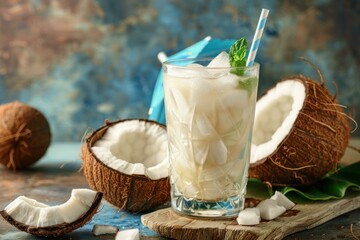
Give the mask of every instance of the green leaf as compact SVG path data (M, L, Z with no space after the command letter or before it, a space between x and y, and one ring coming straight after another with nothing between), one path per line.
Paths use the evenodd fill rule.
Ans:
M247 191L246 196L250 198L263 199L265 199L270 197L273 195L273 191L271 187L265 184L261 181L259 179L253 178L249 178L248 180L247 187Z
M229 56L230 66L233 67L243 67L247 64L246 63L247 43L246 38L243 37L236 41L230 48L229 52ZM233 72L232 73L239 75L243 75L244 71L243 69L235 69L231 71Z
M349 190L360 191L360 161L340 169L336 172L331 173L325 177L320 181L314 185L303 187L273 187L271 191L280 191L293 201L297 203L305 203L311 201L320 201L334 199L340 199L344 197ZM262 187L256 185L256 191L263 191L262 195L263 194L269 193L269 190L265 190L267 186L266 184L262 183ZM259 181L261 182L259 179L255 184L260 185ZM250 183L249 187L253 187ZM255 182L252 179L251 182Z

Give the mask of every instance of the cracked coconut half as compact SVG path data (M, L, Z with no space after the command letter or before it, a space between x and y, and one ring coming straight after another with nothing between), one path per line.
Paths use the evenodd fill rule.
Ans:
M321 84L304 76L293 77L282 81L268 91L257 101L254 126L252 153L249 172L249 177L255 177L274 185L308 185L316 182L337 166L348 145L350 134L349 118L343 111L343 106L337 103L336 98L326 89L323 77L318 69L321 80Z
M102 199L102 193L96 192L89 189L74 189L69 200L61 205L53 206L49 206L45 204L24 196L20 196L13 201L0 212L4 219L20 230L35 235L45 237L53 237L62 235L70 232L82 226L88 222L97 211Z
M121 209L133 212L138 212L154 208L159 206L170 200L169 165L167 140L167 136L165 126L161 125L154 121L138 119L129 119L113 122L108 122L102 127L94 132L87 138L82 150L83 167L85 175L91 187L96 190L104 193L104 197L107 201Z

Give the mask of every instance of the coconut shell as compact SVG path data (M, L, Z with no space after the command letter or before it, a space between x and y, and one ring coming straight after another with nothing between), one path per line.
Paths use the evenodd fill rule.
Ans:
M277 150L270 155L250 165L249 172L249 177L253 177L269 183L273 185L285 186L309 185L318 181L330 171L336 168L348 145L350 134L350 123L349 118L344 112L335 99L326 88L323 83L319 83L304 76L297 76L287 79L301 82L305 86L306 94L303 106L293 126L288 135L278 146Z
M170 183L168 177L156 180L152 180L144 175L128 175L111 168L98 159L91 149L91 148L99 138L100 140L110 126L127 120L120 120L115 122L107 122L105 125L94 132L87 138L82 148L82 157L84 173L90 186L96 191L102 192L104 193L104 197L107 201L120 209L132 212L139 212L155 208L169 201L170 199ZM149 120L141 120L153 124L157 124L159 123ZM164 128L165 126L158 124Z
M51 135L49 123L45 117L41 112L34 108L25 104L24 104L17 101L9 103L0 106L0 163L8 168L13 170L26 168L40 159L45 153L51 141Z
M91 219L96 212L100 205L102 198L103 194L99 192L96 195L94 201L90 207L88 211L75 221L71 223L64 223L46 227L33 227L29 226L17 221L10 216L5 210L0 211L0 215L8 222L20 230L28 233L34 235L44 237L55 237L63 235L71 232L81 227L91 220Z

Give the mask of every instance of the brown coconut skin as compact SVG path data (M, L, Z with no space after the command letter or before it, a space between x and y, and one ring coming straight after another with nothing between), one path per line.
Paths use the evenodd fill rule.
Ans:
M43 114L36 109L32 107L17 101L9 103L0 106L0 163L10 169L14 170L26 168L39 160L45 153L51 141L51 135L49 123Z
M350 134L349 118L338 104L336 100L325 87L323 82L319 83L301 75L287 79L301 82L305 87L306 94L303 106L293 126L288 135L279 145L277 149L273 154L250 165L249 172L249 177L257 178L274 186L293 186L310 185L318 181L330 171L336 168L348 145Z
M99 140L105 133L110 126L120 123L127 120L120 120L115 122L106 122L105 125L94 132L87 138L85 143L82 148L82 157L84 173L89 184L93 189L104 193L104 197L107 201L120 209L135 213L148 210L153 209L162 205L170 200L170 183L168 177L156 180L152 180L144 175L128 175L115 170L109 167L99 160L92 151L91 148L97 140ZM152 124L157 124L165 128L165 126L150 120L138 119L136 120L145 121Z
M46 227L35 227L29 226L17 221L10 216L5 210L0 211L0 215L8 222L20 230L36 236L45 237L55 237L63 235L71 232L81 227L91 220L93 216L97 211L100 205L102 199L103 193L97 193L94 201L88 211L75 221L71 223L64 223Z

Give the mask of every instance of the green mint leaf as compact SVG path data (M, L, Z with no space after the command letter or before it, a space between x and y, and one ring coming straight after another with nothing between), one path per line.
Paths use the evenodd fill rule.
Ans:
M246 65L246 64L247 42L245 37L243 37L236 41L230 48L229 52L229 56L230 66L233 67L242 67ZM236 70L232 70L232 73L239 75L243 75L244 71L245 70L239 69L234 69Z
M248 94L249 97L257 86L257 78L254 77L252 78L241 80L238 81L238 88L241 89L246 90Z

